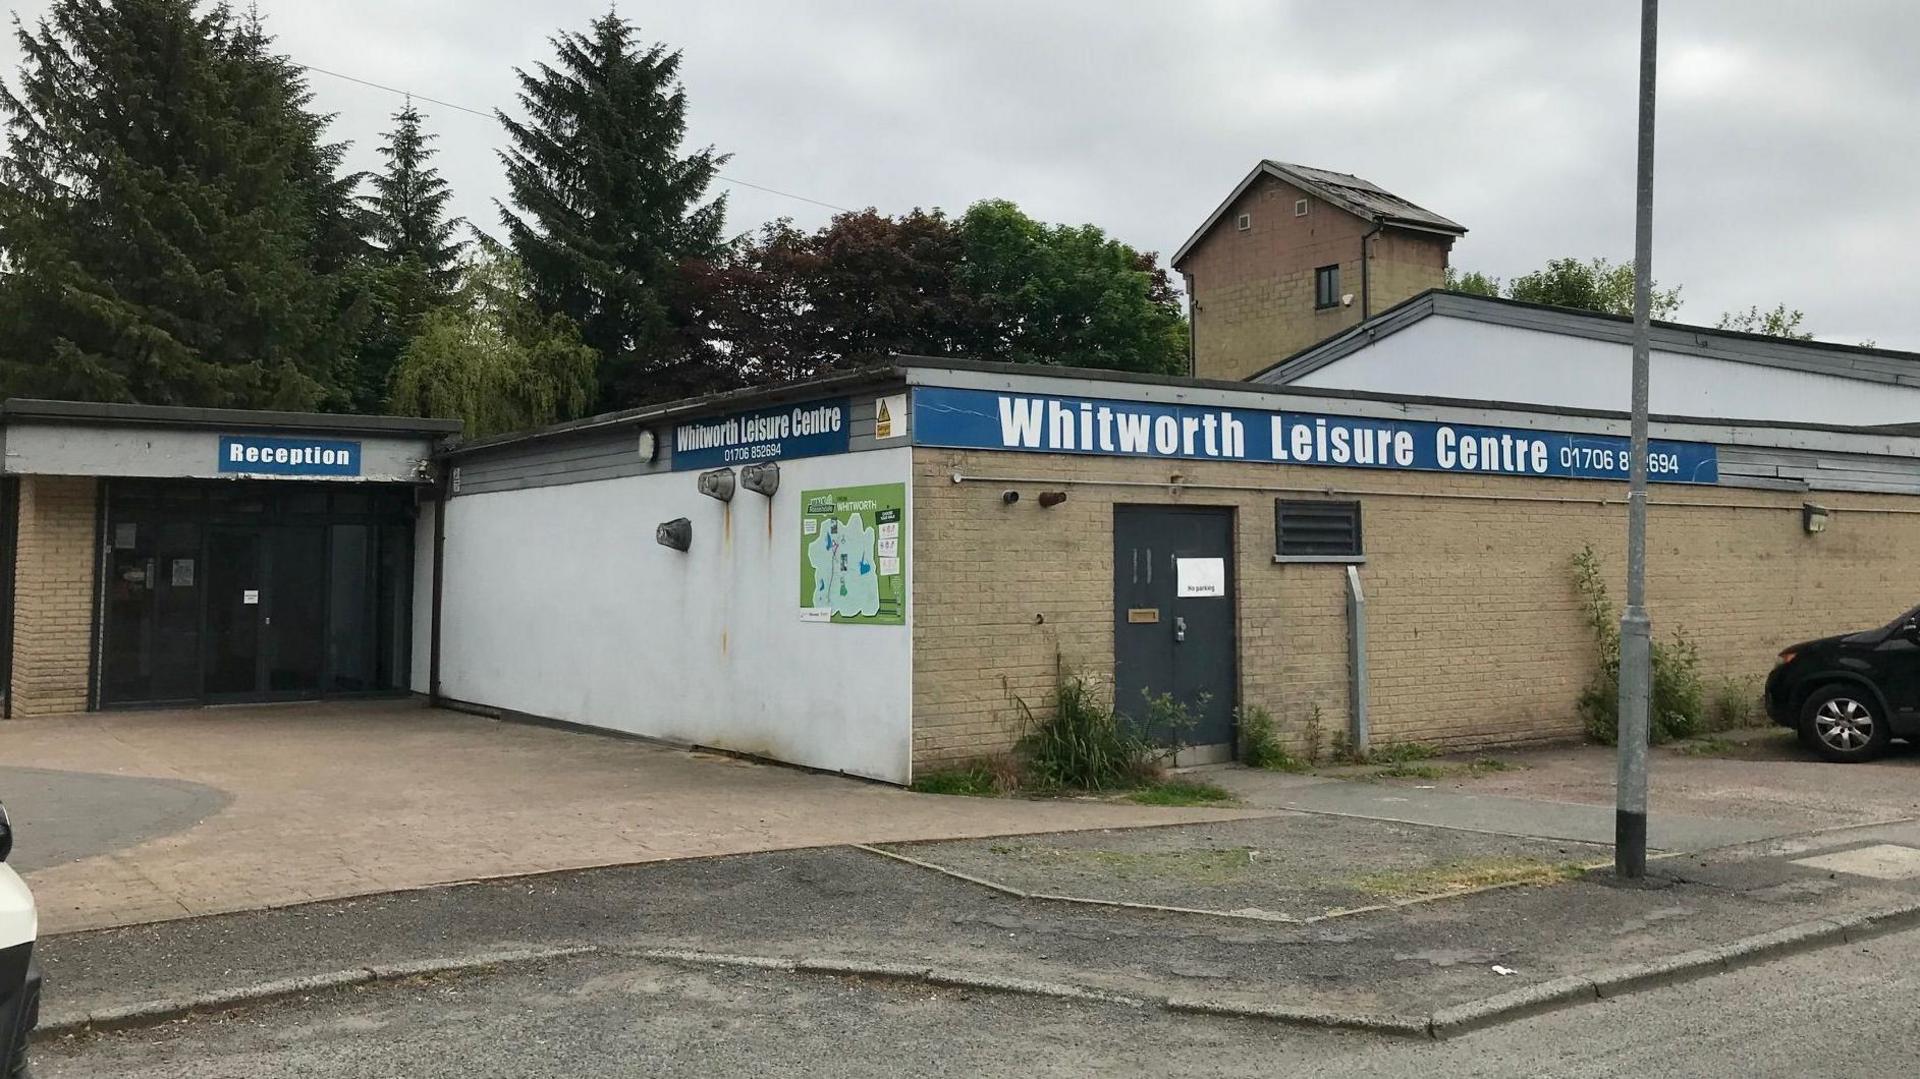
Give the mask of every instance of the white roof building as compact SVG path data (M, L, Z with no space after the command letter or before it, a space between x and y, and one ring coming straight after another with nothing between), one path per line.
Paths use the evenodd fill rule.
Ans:
M1250 379L1269 385L1613 411L1629 407L1632 321L1623 317L1436 290L1420 294L1347 331L1295 353ZM1855 426L1920 424L1920 354L1767 336L1658 321L1651 331L1651 412L1673 416Z

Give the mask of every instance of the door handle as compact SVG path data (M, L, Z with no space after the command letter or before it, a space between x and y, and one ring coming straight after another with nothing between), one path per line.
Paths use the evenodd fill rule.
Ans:
M1187 626L1186 621L1183 617L1176 616L1174 620L1174 640L1177 642L1185 642Z

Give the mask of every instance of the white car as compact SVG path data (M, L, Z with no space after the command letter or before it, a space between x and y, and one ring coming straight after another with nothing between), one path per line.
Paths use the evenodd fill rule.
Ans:
M27 1039L38 1018L40 976L31 956L37 933L37 913L31 893L12 867L4 863L12 847L12 829L3 807L0 807L0 1078L23 1079L27 1073Z

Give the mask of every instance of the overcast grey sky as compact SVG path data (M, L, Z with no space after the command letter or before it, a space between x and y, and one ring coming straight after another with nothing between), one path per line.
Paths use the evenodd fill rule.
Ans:
M734 154L725 174L846 207L961 209L981 197L1009 197L1040 219L1096 223L1131 244L1169 254L1262 156L1356 173L1468 226L1453 263L1508 278L1559 255L1631 257L1637 5L1630 0L1375 1L1371 3L1082 0L658 0L618 5L646 37L683 49L692 142ZM1786 300L1822 338L1920 349L1913 302L1920 289L1920 200L1911 193L1920 155L1920 5L1900 0L1670 0L1663 11L1655 278L1685 287L1682 320L1710 323L1725 309ZM512 69L549 56L548 34L581 27L606 8L605 0L258 0L282 50L305 63L482 110L512 103ZM493 122L424 102L461 212L493 229L502 188ZM398 98L318 73L311 85L360 168L374 165L373 146ZM778 215L817 226L831 210L743 187L729 187L729 232L747 231ZM31 0L14 9L31 20L48 5ZM19 55L9 39L4 60L10 76Z

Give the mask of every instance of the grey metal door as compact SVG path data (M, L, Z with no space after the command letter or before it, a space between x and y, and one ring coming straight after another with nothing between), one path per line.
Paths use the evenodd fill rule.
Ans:
M1236 692L1237 647L1233 565L1233 513L1232 509L1149 506L1116 506L1114 527L1115 709L1138 723L1147 722L1149 700L1166 695L1185 708L1194 722L1182 739L1192 746L1231 746Z

